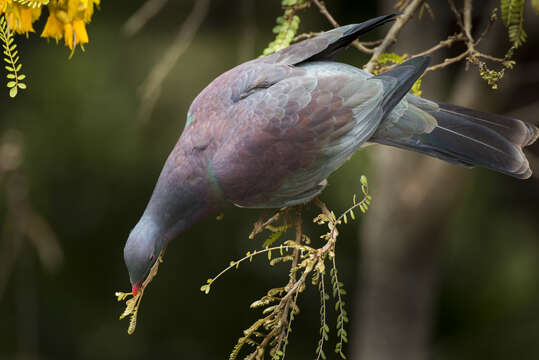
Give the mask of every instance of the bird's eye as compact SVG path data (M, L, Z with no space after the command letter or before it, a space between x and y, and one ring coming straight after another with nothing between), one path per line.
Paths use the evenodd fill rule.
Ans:
M152 255L149 257L149 261L153 261L154 259L154 255Z

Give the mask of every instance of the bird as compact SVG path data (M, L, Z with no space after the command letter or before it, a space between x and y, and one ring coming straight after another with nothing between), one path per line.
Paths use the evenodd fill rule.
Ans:
M129 235L124 250L124 256L134 296L167 244L201 219L215 213L228 203L247 208L278 208L306 203L321 193L326 186L328 176L340 167L360 148L368 144L377 143L419 152L451 163L470 167L479 166L521 179L529 178L532 172L522 148L533 143L539 137L539 130L536 126L514 118L490 114L413 95L409 90L428 67L429 56L414 57L381 74L374 75L354 66L334 61L335 57L361 35L395 19L397 14L377 17L364 22L340 27L295 44L272 54L243 63L220 75L198 94L190 106L183 132L166 161L145 211Z

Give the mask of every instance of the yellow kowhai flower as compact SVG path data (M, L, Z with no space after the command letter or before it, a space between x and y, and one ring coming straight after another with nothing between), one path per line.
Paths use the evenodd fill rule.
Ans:
M46 37L53 38L57 41L64 38L65 43L73 52L78 44L84 51L84 44L88 43L89 39L85 25L90 22L94 9L94 5L99 5L100 0L51 0L48 6L49 10L49 17L42 33L40 37Z
M8 5L12 6L12 0L0 0L0 14L1 14L7 11Z
M5 18L10 29L20 34L31 32L34 32L33 23L41 16L41 7L37 7L33 8L17 3L12 0L0 0L0 14L4 14Z
M101 0L69 0L67 10L68 17L73 19L75 18L84 20L85 23L89 23L93 14L94 8L94 4L99 6Z
M64 27L63 23L59 21L55 14L51 12L48 18L42 33L41 37L49 38L53 38L57 41L61 39L63 36Z
M89 41L84 22L81 20L75 20L71 23L64 24L64 32L65 44L72 50L79 44L84 51L83 45Z

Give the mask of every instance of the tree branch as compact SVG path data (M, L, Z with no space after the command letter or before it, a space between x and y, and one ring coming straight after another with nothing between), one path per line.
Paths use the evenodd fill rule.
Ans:
M318 8L320 12L331 24L331 25L336 28L341 26L339 24L328 11L324 4L318 0L312 0L312 1ZM355 47L362 52L370 54L374 52L374 50L367 47L363 44L357 40L356 40L351 44Z
M161 10L168 1L169 0L148 0L125 22L122 28L122 32L127 36L132 36L142 29L143 26Z
M374 49L373 53L370 60L365 66L365 70L371 72L374 70L375 62L378 57L391 45L396 41L405 24L409 21L417 9L422 4L424 0L413 0L406 8L401 16L399 16L385 37L380 45Z
M141 122L146 122L149 118L160 95L163 82L179 59L189 47L193 40L195 35L208 12L210 0L197 0L193 9L181 27L174 41L151 71L141 87L141 100L142 102L138 117Z

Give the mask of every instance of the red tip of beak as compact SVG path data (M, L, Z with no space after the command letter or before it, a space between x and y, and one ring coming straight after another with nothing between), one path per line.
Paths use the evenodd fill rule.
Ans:
M142 281L135 285L132 285L132 292L133 296L136 296L141 286Z

